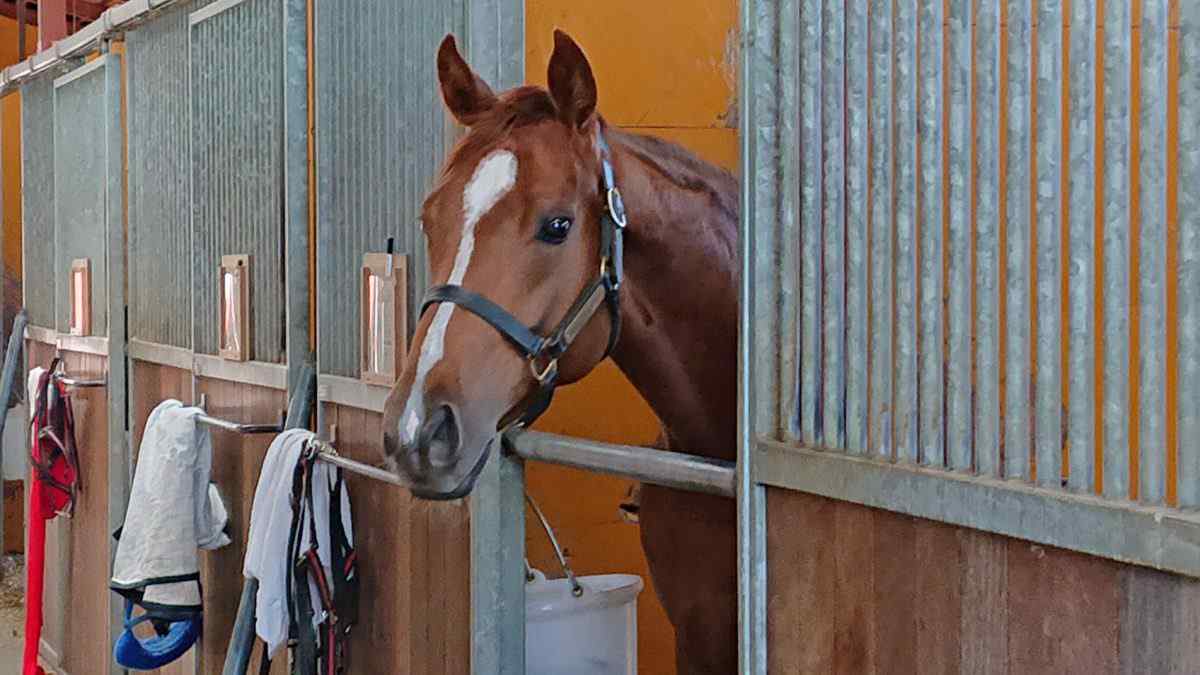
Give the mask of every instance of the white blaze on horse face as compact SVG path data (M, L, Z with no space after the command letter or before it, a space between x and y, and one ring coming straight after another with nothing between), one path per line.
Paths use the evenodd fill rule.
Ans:
M516 181L518 164L516 156L511 151L501 150L490 153L482 159L464 189L462 209L464 217L462 234L450 276L446 283L452 285L462 285L475 245L475 228L480 219L514 187ZM444 355L444 343L446 330L456 305L450 303L442 303L438 307L422 344L416 373L405 408L401 430L402 442L407 445L415 439L421 425L423 413L423 395L426 376Z

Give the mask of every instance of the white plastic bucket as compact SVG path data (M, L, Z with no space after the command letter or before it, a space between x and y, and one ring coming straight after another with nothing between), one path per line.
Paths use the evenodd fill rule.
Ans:
M578 577L584 593L579 597L574 597L567 579L548 580L539 572L535 572L535 579L526 585L526 675L637 675L637 598L644 585L640 576L621 574Z

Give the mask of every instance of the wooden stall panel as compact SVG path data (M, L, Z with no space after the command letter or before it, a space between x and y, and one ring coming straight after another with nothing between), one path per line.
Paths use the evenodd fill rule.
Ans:
M965 673L1022 675L1172 673L1200 673L1200 640L1194 627L1200 625L1200 581L1086 555L801 493L770 489L768 501L768 640L770 673Z
M351 637L349 672L465 675L470 672L470 545L469 512L466 500L435 502L416 499L406 490L347 473L346 478L350 490L360 579L360 622ZM337 426L339 453L356 460L378 465L381 416L377 413L341 406L328 405L326 419Z

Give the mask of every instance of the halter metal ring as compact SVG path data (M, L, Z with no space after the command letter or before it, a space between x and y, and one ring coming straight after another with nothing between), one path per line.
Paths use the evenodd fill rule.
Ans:
M610 215L617 227L622 229L626 227L627 220L623 200L618 189L615 186L607 190L607 207Z
M544 369L539 370L536 355L528 359L529 368L532 375L539 384L544 384L549 379L553 378L557 373L558 358L554 358L549 361Z

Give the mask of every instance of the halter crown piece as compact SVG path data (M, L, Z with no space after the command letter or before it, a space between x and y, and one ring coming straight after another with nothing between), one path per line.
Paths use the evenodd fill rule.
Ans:
M625 208L615 181L610 148L598 128L597 139L602 169L601 177L604 199L601 210L600 265L597 276L583 288L564 317L549 335L540 336L503 308L479 294L458 285L449 284L433 286L426 292L422 304L422 313L433 304L452 303L474 314L489 324L510 342L527 360L531 374L538 384L537 390L526 399L524 407L508 416L511 421L503 425L503 431L530 426L549 406L557 383L559 359L603 304L607 305L611 320L611 328L604 356L608 356L614 348L620 333L619 291L623 276L623 234L627 223Z

